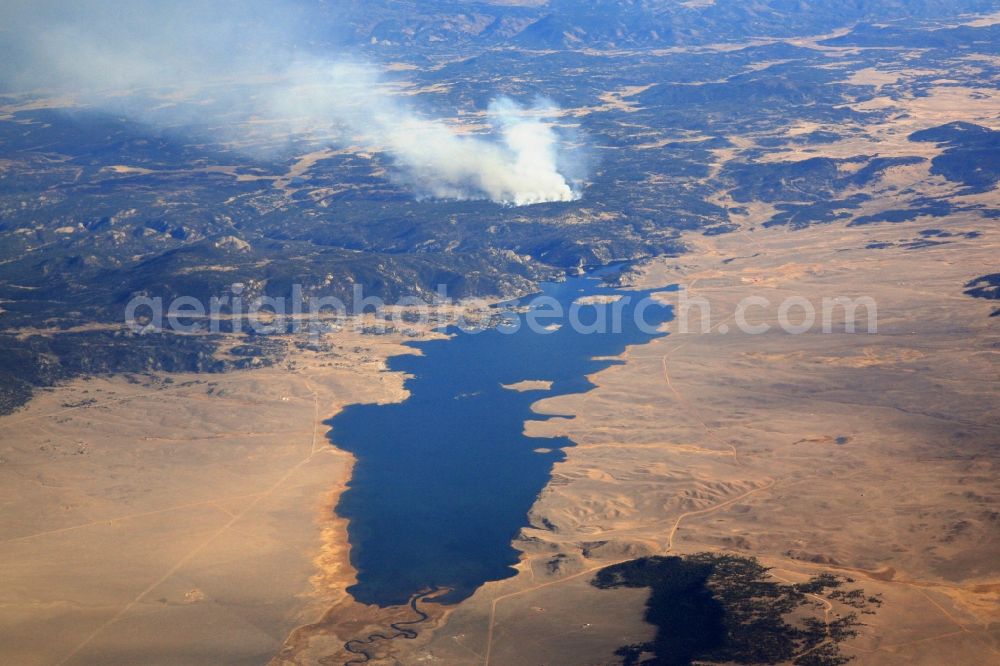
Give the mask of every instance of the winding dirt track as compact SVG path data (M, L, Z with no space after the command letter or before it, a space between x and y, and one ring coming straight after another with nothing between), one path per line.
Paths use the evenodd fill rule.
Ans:
M628 560L621 560L603 564L560 579L513 592L494 598L491 603L484 659L484 666L489 666L491 657L496 610L498 603L502 600L542 588L562 583L597 571L604 568ZM737 503L758 492L770 489L775 485L776 481L772 479L766 484L750 490L740 495L707 508L685 512L679 515L674 522L667 536L667 545L662 554L672 553L674 538L683 521L693 517L709 514ZM682 343L673 347L660 357L665 385L676 400L689 407L693 415L693 408L671 381L667 364L668 355L684 347L686 343ZM728 447L731 451L735 462L741 466L745 464L740 458L737 450L732 444L719 438L710 426L699 417L695 417L713 440ZM734 314L713 326L713 330L733 319ZM691 292L697 281L696 279L687 287Z
M623 559L602 564L556 580L526 588L496 597L491 602L490 614L484 659L484 666L489 666L490 661L496 610L498 603L505 599L521 595L539 589L563 583L598 571L609 566L628 561L630 559ZM737 503L758 492L770 489L775 485L776 481L772 480L765 485L755 488L740 495L707 508L682 513L676 518L668 535L668 544L661 554L666 554L672 551L674 537L682 522L689 517L709 514Z

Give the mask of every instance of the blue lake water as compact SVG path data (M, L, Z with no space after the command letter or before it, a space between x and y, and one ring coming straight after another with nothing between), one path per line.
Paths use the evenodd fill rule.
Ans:
M649 300L651 292L616 290L592 275L543 285L543 294L561 304L565 317L540 320L543 324L563 323L558 329L541 334L527 327L524 313L508 315L522 325L515 333L492 329L473 333L449 327L450 339L410 343L423 354L392 357L389 368L413 375L405 384L411 395L401 404L349 406L329 421L331 442L357 457L353 475L335 511L348 520L352 564L358 573L358 582L348 590L360 602L386 606L406 603L414 594L436 587L452 590L439 601L456 602L468 597L483 583L512 576L519 556L510 543L526 524L528 511L549 479L553 464L564 458L563 449L574 444L567 438L532 438L524 435L524 422L547 418L531 411L531 404L546 397L588 391L594 386L585 377L616 362L595 357L620 355L627 345L640 344L662 334L654 329L670 318L670 309ZM569 324L568 309L578 298L599 295L626 295L619 303L579 307L579 322L596 323L599 309L606 314L607 332L582 333ZM515 391L501 386L527 380L553 381L550 390ZM537 313L552 312L553 301L536 307ZM636 308L642 311L643 327L636 322ZM621 309L621 318L612 317L612 307ZM612 320L621 320L620 330L613 330Z

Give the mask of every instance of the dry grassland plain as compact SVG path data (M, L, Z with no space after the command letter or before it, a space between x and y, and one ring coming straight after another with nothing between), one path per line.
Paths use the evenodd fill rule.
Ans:
M636 288L682 284L690 297L707 299L713 316L706 331L695 314L685 334L678 319L667 325L670 335L624 353L623 363L591 377L598 387L589 393L540 401L537 412L573 416L530 423L529 434L570 436L576 443L539 497L515 543L523 554L516 577L486 585L459 606L421 605L430 614L415 639L373 641L371 664L614 664L616 647L651 639L654 629L642 621L646 590L598 590L588 583L598 568L650 553L728 552L758 557L777 579L797 581L824 571L850 577L885 603L842 648L860 664L980 664L1000 662L1000 496L996 482L1000 460L1000 319L988 317L994 306L961 293L968 280L995 271L1000 242L995 222L971 213L855 228L842 222L792 232L759 226L773 211L751 204L735 233L712 237L689 235L684 256L650 261L635 273ZM405 400L402 375L385 371L384 359L405 352L402 336L362 336L344 332L329 335L332 353L295 349L277 366L226 374L81 378L39 395L27 407L0 420L0 661L15 664L313 664L356 660L343 645L415 617L409 608L381 609L359 605L344 592L354 576L347 559L346 525L332 512L353 461L327 442L325 422L347 403ZM950 87L911 101L894 100L907 117L871 131L864 145L838 143L780 159L867 154L937 154L935 146L905 141L913 130L961 119L989 124L997 101ZM768 334L744 335L734 323L738 302L753 295L777 304L792 296L819 306L823 298L870 296L878 305L878 334L810 331L797 336L779 330L775 308L753 308L749 323L771 325ZM952 186L924 165L890 171L863 216L907 186L945 195ZM911 246L928 227L955 233L943 245ZM964 198L997 206L997 191ZM833 604L823 610L828 620L850 610ZM886 73L867 72L870 81L890 80Z
M589 393L541 401L536 411L576 417L530 423L529 434L570 436L577 443L538 500L517 544L523 553L518 577L487 585L448 616L446 624L412 641L393 643L399 663L500 664L536 663L615 664L614 647L651 639L653 629L641 621L643 590L603 591L588 585L597 568L642 555L712 551L759 557L779 580L800 581L824 571L847 577L886 602L842 648L860 664L988 663L1000 657L1000 542L997 538L998 346L1000 339L989 303L962 295L961 284L988 270L998 248L995 238L915 250L869 250L865 245L909 238L927 225L827 228L791 233L772 229L701 239L690 256L650 263L640 277L644 286L677 282L712 305L713 328L702 334L696 308L689 329L627 351L624 363L592 377L599 387ZM774 312L755 307L748 323L772 326L763 336L739 333L731 316L742 298L753 295L778 303L794 295L819 303L822 297L870 295L878 304L879 332L789 334L781 330ZM981 228L981 219L948 221L950 229ZM828 617L851 611L837 606Z
M702 333L699 313L692 307L689 328L626 352L625 363L594 375L595 391L539 402L538 412L576 416L531 423L529 434L570 436L576 443L540 496L516 545L524 552L517 577L488 585L458 607L421 606L432 613L415 640L379 641L374 650L387 663L613 663L615 647L651 638L653 628L641 621L645 590L596 590L588 582L598 568L640 555L713 551L757 556L781 579L800 580L824 570L850 577L886 602L845 649L861 663L985 663L997 655L1000 544L997 540L997 331L989 303L962 295L961 284L988 271L998 246L992 235L917 250L865 248L911 238L927 224L821 228L790 233L761 229L715 237L692 237L690 254L651 262L638 273L636 286L685 284L690 298L704 297L712 307L711 329ZM14 663L153 663L317 663L323 657L350 659L342 644L414 616L408 608L382 610L357 604L343 591L352 580L343 522L331 511L352 461L327 443L325 421L345 403L405 399L401 375L384 371L383 358L404 351L398 338L336 334L338 355L296 350L281 367L212 375L77 380L40 396L25 409L0 420L4 435L2 536L4 656ZM871 296L878 303L878 332L785 334L771 309L754 308L747 319L774 327L765 335L746 335L732 325L738 301L751 294L779 304L784 297ZM982 230L981 218L947 220L951 232Z

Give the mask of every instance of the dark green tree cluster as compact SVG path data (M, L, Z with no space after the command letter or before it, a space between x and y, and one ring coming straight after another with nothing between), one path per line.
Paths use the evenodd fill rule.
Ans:
M602 589L624 587L651 588L644 618L658 629L652 642L624 646L617 651L626 665L639 664L675 666L706 662L749 664L773 664L790 662L799 666L835 666L849 661L839 650L839 644L855 635L859 622L855 613L824 619L821 615L792 620L794 611L808 610L818 604L813 596L824 596L866 612L871 605L881 605L880 598L866 596L862 589L842 590L845 580L830 574L821 574L804 583L784 584L769 577L768 570L755 559L722 554L703 553L688 556L647 557L611 566L598 572L591 584Z

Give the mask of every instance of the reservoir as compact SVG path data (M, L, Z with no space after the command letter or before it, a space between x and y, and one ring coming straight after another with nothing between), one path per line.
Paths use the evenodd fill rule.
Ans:
M608 286L596 274L543 285L541 294L524 299L507 315L509 326L470 332L449 326L447 339L410 343L420 354L390 358L389 369L410 374L405 385L410 395L404 402L384 405L351 404L329 421L331 443L357 457L352 477L335 511L349 520L352 565L358 571L358 582L348 590L359 602L386 606L406 603L413 595L437 587L451 590L438 600L450 603L466 598L485 582L514 576L519 553L510 544L527 521L527 515L536 498L548 482L553 466L573 442L565 438L532 438L524 435L525 422L547 418L532 411L531 404L548 397L589 391L594 385L586 378L618 361L597 358L620 355L627 345L641 344L663 334L656 329L671 316L670 308L649 298L653 291L630 291ZM550 389L519 391L503 387L527 380L551 381ZM557 303L564 316L538 317L553 312ZM603 330L597 329L599 310L605 314ZM547 328L528 325L530 316Z

